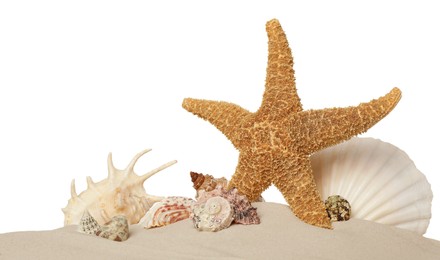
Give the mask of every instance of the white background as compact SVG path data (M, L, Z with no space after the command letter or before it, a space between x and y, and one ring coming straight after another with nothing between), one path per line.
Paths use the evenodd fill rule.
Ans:
M78 192L86 187L85 177L90 175L96 182L107 176L106 156L112 150L115 166L124 168L136 153L146 148L154 149L141 159L135 169L140 175L170 160L177 159L179 163L151 178L145 184L148 194L194 196L189 170L230 178L236 166L238 154L229 141L214 127L181 108L183 97L231 101L254 112L259 107L264 89L267 50L266 21L275 17L279 19L288 37L294 56L298 91L305 109L355 105L383 95L396 85L403 91L402 100L393 112L364 135L388 141L406 151L430 182L434 193L432 221L426 236L440 240L440 177L438 124L440 72L439 8L431 1L370 1L356 4L351 1L301 1L268 1L264 3L253 1L223 1L217 4L186 1L164 1L160 4L149 4L141 1L0 1L0 233L15 231L53 229L63 226L62 208L70 197L70 180L76 178ZM285 202L277 190L272 188L263 194L267 201Z

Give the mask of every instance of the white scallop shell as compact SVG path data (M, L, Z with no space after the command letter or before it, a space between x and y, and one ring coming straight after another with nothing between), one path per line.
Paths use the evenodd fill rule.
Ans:
M425 233L431 217L431 202L433 197L430 185L424 174L419 171L406 153L393 145L373 138L354 138L343 143L321 151L311 156L312 166L317 186L323 200L332 195L339 195L348 200L351 205L353 218L363 219L407 229L421 234Z
M213 231L211 232L219 231L228 227L229 227L234 219L234 212L232 207L228 200L220 196L218 196L209 198L205 203L196 203L193 208L193 214L192 216L195 228L201 231Z
M65 215L64 225L78 224L85 211L88 211L101 226L109 222L114 216L121 215L126 217L129 224L137 224L153 204L163 199L163 197L154 196L146 193L143 184L146 180L158 172L176 163L178 161L171 161L141 176L134 173L134 166L140 157L152 149L148 149L139 153L135 156L127 167L123 170L116 169L113 164L111 152L108 157L108 178L96 183L92 181L90 177L87 177L87 189L78 195L75 188L75 183L72 179L71 188L71 196L66 207L62 209Z

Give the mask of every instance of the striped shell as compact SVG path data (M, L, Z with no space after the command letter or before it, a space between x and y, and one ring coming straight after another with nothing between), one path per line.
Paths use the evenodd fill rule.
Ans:
M192 220L193 218L194 227L200 231L209 231L214 232L219 231L226 228L230 226L233 220L233 210L228 200L220 196L210 198L204 202L198 202L194 205L193 209Z
M226 199L230 202L232 207L234 211L234 223L247 225L250 224L259 224L260 220L255 207L253 207L245 195L240 195L235 187L229 191L220 186L219 186L211 191L200 191L200 195L197 201L198 203L202 203L206 201L212 197L220 196Z
M313 172L319 190L323 200L332 195L339 195L346 199L351 205L351 218L363 219L407 229L421 234L425 233L431 217L431 210L432 192L429 184L424 174L419 171L406 153L391 144L372 138L354 138L346 142L318 152L311 157Z
M111 220L113 216L121 215L125 216L129 224L137 224L140 220L154 203L163 199L163 197L152 196L146 193L143 184L146 180L158 172L176 163L176 161L171 161L141 176L134 173L134 166L140 157L152 149L139 152L132 160L125 170L116 169L113 164L111 152L108 157L108 178L96 183L93 182L90 177L87 177L87 189L78 195L76 192L74 179L71 184L71 199L69 199L68 204L63 210L65 217L64 225L79 224L83 213L87 210L100 225L103 225Z
M147 229L151 228L164 226L189 218L195 201L189 198L181 197L168 197L159 202L155 203L146 214L139 223L142 226Z

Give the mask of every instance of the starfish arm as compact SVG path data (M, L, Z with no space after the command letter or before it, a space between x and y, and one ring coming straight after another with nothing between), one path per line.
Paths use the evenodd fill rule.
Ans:
M237 147L240 140L240 135L237 135L237 133L240 128L247 120L252 114L248 110L244 109L237 105L230 103L221 101L217 101L201 100L189 98L185 98L182 104L183 108L192 113L198 116L203 119L208 121L215 126L232 142L235 147Z
M293 156L283 160L273 180L274 184L281 192L295 215L303 221L309 224L324 228L332 229L331 224L324 204L322 201L313 176L310 159L306 156L301 156L297 157Z
M271 161L271 153L262 153L258 154L250 151L240 151L239 161L235 173L228 184L228 189L237 188L239 192L247 197L251 201L257 201L260 197L262 192L268 188L271 184L270 175L271 177L272 167L266 163Z
M336 108L317 110L312 110L301 112L293 116L293 120L291 121L294 125L293 132L299 133L300 142L308 142L298 146L303 153L310 154L314 152L339 143L349 139L356 135L363 133L374 125L392 111L400 99L401 95L401 91L397 88L393 88L388 94L384 96L366 103L362 103L356 107Z
M286 36L278 20L274 19L266 23L266 29L269 41L268 46L269 51L267 69L265 90L261 107L256 114L263 120L267 118L267 117L275 119L284 118L288 113L302 111L302 106L296 89L293 66L293 60Z

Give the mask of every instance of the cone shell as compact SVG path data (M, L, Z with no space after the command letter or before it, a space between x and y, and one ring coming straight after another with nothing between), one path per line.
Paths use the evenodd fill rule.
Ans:
M223 178L215 178L212 176L207 174L203 174L194 172L190 172L191 179L193 183L193 186L197 193L196 198L199 196L199 191L203 190L208 191L210 191L214 189L218 186L226 187L228 182L226 178L222 177Z
M323 200L332 195L339 195L346 199L351 205L351 218L363 219L407 229L421 234L425 233L431 217L431 211L432 191L425 175L420 172L406 153L391 144L372 138L354 138L348 141L314 154L311 158L314 176Z
M198 203L202 203L206 201L212 197L220 196L226 199L230 202L234 212L234 223L247 225L250 224L259 224L260 220L257 213L257 209L252 206L250 202L245 195L241 195L235 187L229 191L220 186L211 191L200 191L200 195L197 201Z
M192 217L195 228L201 231L209 231L214 232L219 231L226 228L230 226L233 220L233 209L230 204L228 200L220 196L210 198L204 202L198 202L194 205Z
M108 157L108 178L96 183L89 177L87 177L87 189L78 195L75 188L74 179L71 184L71 198L68 202L68 204L63 210L65 217L64 225L79 224L83 213L87 210L94 219L102 226L111 220L113 216L121 215L125 216L129 224L137 224L153 204L163 199L163 197L154 196L146 193L143 184L146 180L158 172L176 163L176 161L171 161L141 176L135 174L134 167L137 161L141 156L150 151L150 149L138 153L124 170L116 169L113 164L111 152Z
M169 197L159 202L155 203L150 209L145 216L139 223L141 225L147 229L151 228L164 226L189 218L192 212L192 208L195 202L195 201L189 198L181 197Z
M88 211L85 211L81 219L78 227L78 231L82 233L95 235L97 232L101 230L101 227L96 220L92 217Z

